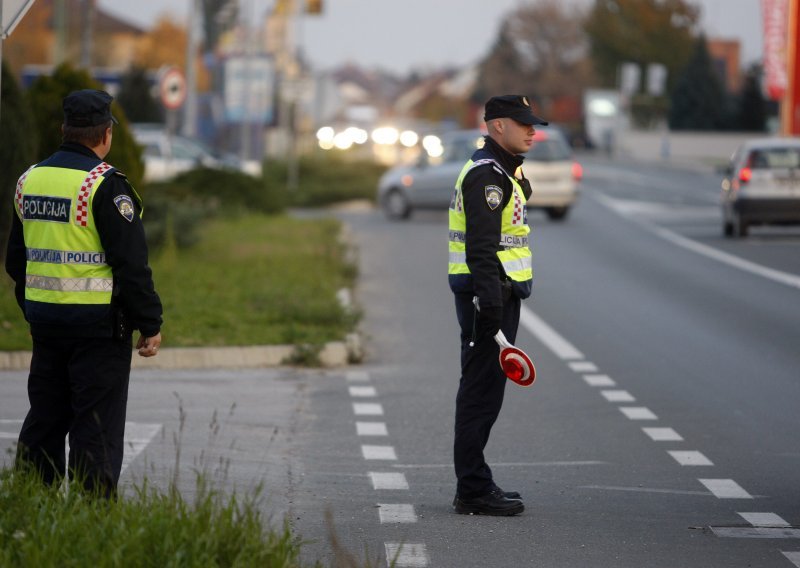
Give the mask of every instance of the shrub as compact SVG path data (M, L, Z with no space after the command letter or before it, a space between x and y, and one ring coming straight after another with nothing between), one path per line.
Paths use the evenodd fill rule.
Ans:
M385 167L368 160L355 160L329 153L307 156L300 159L299 168L299 185L295 192L286 192L290 205L303 207L314 206L321 206L354 199L366 199L374 201L378 181ZM267 187L278 188L287 188L288 164L283 161L268 160L264 163L263 170L264 183Z
M61 128L63 121L62 101L64 97L73 91L87 88L100 89L104 87L91 79L86 71L74 69L67 64L62 64L54 70L53 75L39 77L31 86L27 93L27 99L35 115L35 128L39 141L38 155L43 159L57 150L62 141ZM128 121L121 107L115 101L112 105L112 112L119 122L114 128L112 148L105 160L125 174L134 187L140 187L143 178L144 166L141 147L136 143L128 127Z
M31 165L37 161L37 141L33 115L12 74L2 65L2 109L0 113L0 260L5 257L7 239L13 214L13 196L18 177Z

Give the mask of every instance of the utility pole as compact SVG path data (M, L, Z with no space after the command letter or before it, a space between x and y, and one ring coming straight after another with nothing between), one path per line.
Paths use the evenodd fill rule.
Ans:
M67 39L67 11L65 5L66 0L55 0L55 8L54 20L56 31L56 41L53 59L56 66L60 65L66 59Z
M187 93L184 111L184 117L182 129L183 135L189 138L194 138L197 134L196 124L197 120L197 89L196 66L197 42L198 15L200 11L200 0L191 0L189 7L187 38L186 69L185 71L187 87Z
M92 61L93 31L94 25L94 0L82 0L82 11L83 15L82 22L81 47L80 66L91 73Z

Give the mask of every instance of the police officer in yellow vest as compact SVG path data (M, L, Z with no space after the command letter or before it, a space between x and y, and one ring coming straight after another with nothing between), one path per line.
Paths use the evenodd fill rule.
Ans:
M519 492L505 492L496 485L483 453L493 425L502 407L506 378L498 362L499 348L493 337L501 328L509 341L515 341L519 320L520 302L531 294L532 270L526 203L531 191L528 181L521 173L522 156L532 145L536 125L547 125L545 121L534 115L527 97L514 95L492 97L486 104L484 117L488 130L483 148L476 151L464 167L457 181L449 212L449 283L455 297L456 313L460 328L462 372L456 402L454 456L457 490L453 504L458 514L516 515L525 509Z
M32 466L48 484L58 483L65 473L65 439L68 434L70 449L68 463L70 477L77 475L87 490L108 497L114 495L121 469L133 330L139 329L138 354L147 358L157 354L161 341L162 305L154 288L141 219L142 206L138 196L123 174L102 160L111 149L113 118L111 111L112 96L102 90L83 90L70 93L64 100L63 144L55 154L26 171L18 181L14 200L15 210L5 268L14 281L17 300L31 328L33 354L28 382L29 410L20 433L16 462L19 467Z

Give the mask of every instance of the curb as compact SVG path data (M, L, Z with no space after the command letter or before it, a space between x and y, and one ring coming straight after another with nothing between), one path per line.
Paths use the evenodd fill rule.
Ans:
M132 369L140 370L155 369L197 369L216 368L237 369L291 366L298 353L298 347L291 345L276 345L272 346L208 347L164 348L156 357L146 358L133 356ZM324 345L318 354L319 366L326 368L342 367L362 360L363 354L360 336L356 333L348 334L345 341L331 342ZM29 371L32 354L31 351L0 352L0 371Z

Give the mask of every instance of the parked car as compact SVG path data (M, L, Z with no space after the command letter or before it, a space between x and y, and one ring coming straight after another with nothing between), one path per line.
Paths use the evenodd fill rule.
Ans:
M426 151L415 164L393 167L383 175L378 184L378 200L388 218L395 219L407 219L415 209L437 209L446 210L449 205L456 180L465 163L475 151L484 144L484 136L478 129L452 132L442 137L440 150L432 154ZM573 159L570 147L561 131L554 127L537 127L534 145L528 153L522 167L524 175L530 179L533 192L528 202L530 208L543 209L551 220L563 220L578 198L578 183L582 175L581 166Z
M200 167L218 168L224 165L222 161L216 157L206 148L196 141L177 135L170 136L161 126L150 126L134 125L131 130L137 142L144 147L143 156L145 164L144 181L159 181L169 179L180 173Z
M761 224L800 224L800 138L763 138L750 140L741 145L732 156L729 166L724 171L725 177L722 183L721 203L723 218L723 235L730 236L746 237L750 226Z

